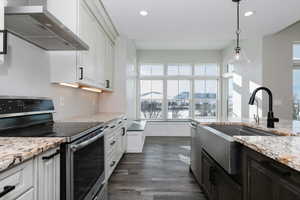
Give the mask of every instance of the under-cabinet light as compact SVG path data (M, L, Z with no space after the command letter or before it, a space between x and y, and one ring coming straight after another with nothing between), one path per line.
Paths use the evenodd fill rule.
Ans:
M103 91L101 90L96 88L82 87L81 88L81 89L93 92L101 93Z
M248 11L246 12L245 12L244 16L248 17L253 15L254 13L254 11Z
M79 88L79 85L78 84L66 83L59 83L59 85L69 87L75 88Z
M140 15L145 17L146 15L147 17L148 13L146 10L142 10L141 12L140 10Z

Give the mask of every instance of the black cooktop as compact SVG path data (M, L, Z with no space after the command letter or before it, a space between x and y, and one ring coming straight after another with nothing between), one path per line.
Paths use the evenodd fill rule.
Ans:
M51 123L35 125L27 127L13 129L5 130L0 131L0 137L63 137L72 138L76 137L77 138L84 135L84 133L88 133L93 131L102 127L103 123L77 122L54 122L56 123Z

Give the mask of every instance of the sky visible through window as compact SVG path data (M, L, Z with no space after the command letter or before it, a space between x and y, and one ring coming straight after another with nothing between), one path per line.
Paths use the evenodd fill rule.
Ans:
M296 60L300 60L300 44L294 44L293 47L293 59Z
M293 85L294 95L295 99L296 99L300 100L300 70L294 70L293 77Z

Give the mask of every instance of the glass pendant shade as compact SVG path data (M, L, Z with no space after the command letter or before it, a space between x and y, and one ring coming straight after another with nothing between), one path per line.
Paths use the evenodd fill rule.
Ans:
M251 62L249 58L247 56L244 50L240 48L237 50L236 48L232 57L229 61L229 63L234 65L235 64L246 64Z

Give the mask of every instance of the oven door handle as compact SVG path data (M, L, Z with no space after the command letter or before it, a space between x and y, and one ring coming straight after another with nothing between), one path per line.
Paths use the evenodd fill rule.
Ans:
M78 144L75 144L71 145L71 149L74 153L75 152L83 148L96 141L100 138L104 136L104 133L102 133L90 139Z

